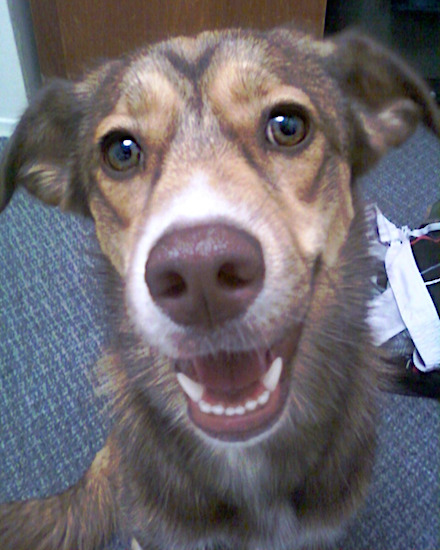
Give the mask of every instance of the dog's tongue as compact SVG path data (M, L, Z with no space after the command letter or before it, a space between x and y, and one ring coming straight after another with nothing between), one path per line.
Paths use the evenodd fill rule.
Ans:
M263 350L243 353L231 353L223 352L219 353L214 356L204 356L193 359L193 367L199 382L208 389L214 392L229 393L234 394L258 381L267 369L267 361Z

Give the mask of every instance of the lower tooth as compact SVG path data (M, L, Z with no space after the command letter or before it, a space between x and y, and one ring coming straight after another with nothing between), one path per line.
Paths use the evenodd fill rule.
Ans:
M265 405L268 401L270 396L270 392L267 390L264 392L259 396L257 400L258 404L263 405Z
M212 413L215 415L223 415L225 411L224 407L221 405L214 405L216 406L212 406Z
M267 389L255 400L251 400L246 402L244 406L240 405L236 407L224 407L222 404L212 405L203 400L198 401L198 405L201 411L206 414L213 414L219 416L223 415L230 416L239 416L243 415L247 412L254 411L259 405L261 406L265 405L268 401L270 397L270 393Z
M254 400L253 400L246 402L245 406L246 410L251 411L255 410L257 408L258 404L258 402Z
M201 411L204 413L208 414L212 412L212 408L210 404L205 402L206 401L201 400L198 404Z

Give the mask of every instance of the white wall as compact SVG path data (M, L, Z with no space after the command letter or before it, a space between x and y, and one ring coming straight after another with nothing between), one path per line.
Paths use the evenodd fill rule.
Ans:
M23 111L27 104L27 97L25 85L19 57L7 3L7 0L0 0L0 136L6 136L10 135L20 115Z
M20 116L27 105L27 100L41 86L41 78L35 41L31 14L28 0L0 0L0 136L10 136Z

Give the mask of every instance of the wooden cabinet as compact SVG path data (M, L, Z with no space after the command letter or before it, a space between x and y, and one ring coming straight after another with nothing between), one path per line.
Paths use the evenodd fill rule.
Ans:
M322 35L324 26L326 0L113 0L30 0L41 70L44 77L56 76L73 77L83 71L93 60L117 56L145 43L150 43L181 34L193 34L202 30L237 26L263 29L285 24L293 21L318 35Z

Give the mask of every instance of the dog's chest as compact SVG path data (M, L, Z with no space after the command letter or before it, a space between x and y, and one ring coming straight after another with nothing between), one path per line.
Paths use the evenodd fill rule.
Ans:
M237 469L227 495L218 496L203 507L203 495L198 495L195 486L192 504L180 510L174 518L161 516L161 510L155 510L155 526L147 527L148 520L143 524L138 523L133 533L139 546L133 545L135 550L154 548L161 550L239 550L292 550L302 548L307 536L298 517L293 490L268 490L269 475L263 475L263 479L257 480L261 468L256 467L253 472L249 469L246 476L238 476ZM218 483L227 485L225 480ZM280 485L279 480L274 483Z
M208 527L205 523L203 530L196 525L174 526L174 529L165 528L159 536L157 529L155 535L148 531L136 530L132 550L147 550L152 547L161 550L235 550L239 548L243 550L293 550L302 548L307 538L307 533L303 532L293 507L287 499L283 502L267 503L259 510L254 509L251 517L248 510L245 514L239 512L235 515L219 518Z

